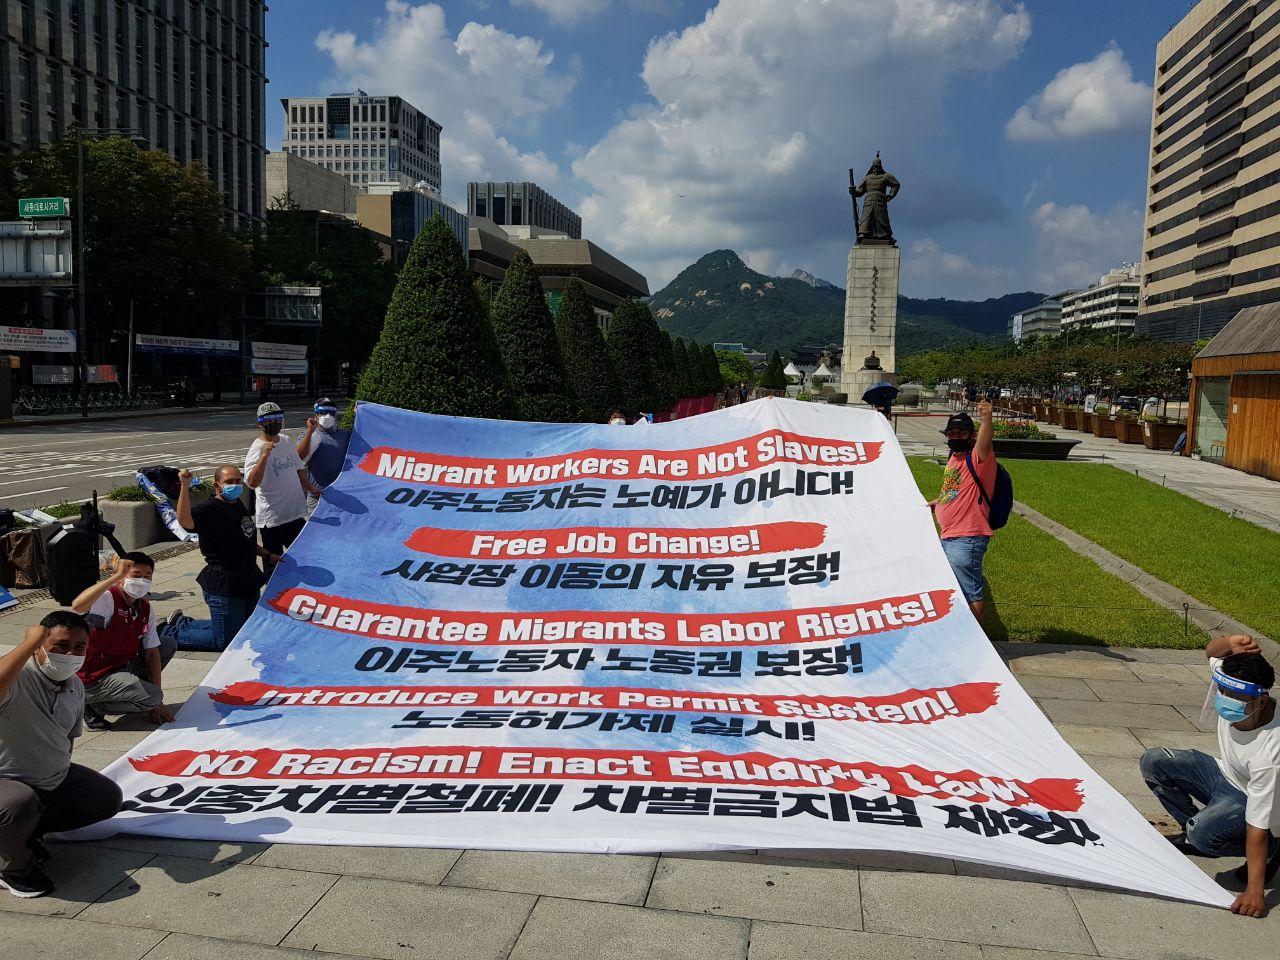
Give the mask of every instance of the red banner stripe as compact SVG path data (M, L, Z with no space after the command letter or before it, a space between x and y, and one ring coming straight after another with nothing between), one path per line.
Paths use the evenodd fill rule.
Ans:
M714 479L739 474L775 464L794 464L841 468L871 463L881 455L882 441L860 442L810 437L776 429L754 436L707 447L682 450L591 449L549 456L501 458L469 457L383 446L374 447L360 460L359 469L376 476L434 486L478 488L512 488L587 479L624 480L640 479L685 482Z

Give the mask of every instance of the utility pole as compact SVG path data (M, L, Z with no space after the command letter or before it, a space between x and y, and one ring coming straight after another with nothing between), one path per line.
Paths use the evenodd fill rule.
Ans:
M77 285L77 358L80 383L81 417L87 419L88 376L86 342L86 280L85 233L84 140L81 128L76 128L77 176L77 248L76 263Z

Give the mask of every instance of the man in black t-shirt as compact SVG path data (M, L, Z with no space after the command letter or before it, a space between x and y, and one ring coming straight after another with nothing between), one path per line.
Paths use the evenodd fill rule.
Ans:
M196 533L206 565L197 578L211 615L210 629L204 629L202 622L179 617L171 618L170 625L178 634L179 647L185 649L224 650L250 616L258 600L265 577L258 565L259 557L273 563L281 559L257 544L257 531L252 517L240 499L244 491L242 470L232 464L217 468L214 477L214 495L208 500L192 507L190 495L191 471L181 470L177 517L183 528Z

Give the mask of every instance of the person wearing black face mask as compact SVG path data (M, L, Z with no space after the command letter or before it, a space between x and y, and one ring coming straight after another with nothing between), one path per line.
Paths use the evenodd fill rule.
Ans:
M989 508L980 490L994 491L997 471L993 443L992 404L984 400L978 406L980 425L976 430L973 419L966 413L952 414L942 432L946 436L950 457L944 471L942 487L936 500L929 502L939 525L943 549L975 618L982 623L984 586L983 561L993 533L989 523Z
M245 484L256 491L255 522L261 533L262 546L274 557L283 554L302 530L307 512L307 493L319 496L320 490L308 478L305 470L306 458L283 432L284 414L280 407L271 401L259 405L257 419L259 434L248 451L243 469ZM274 561L267 560L267 574L274 568Z

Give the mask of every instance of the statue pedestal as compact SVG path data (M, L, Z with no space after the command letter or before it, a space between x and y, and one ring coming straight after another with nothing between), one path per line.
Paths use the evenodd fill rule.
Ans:
M896 382L896 334L900 265L900 250L896 245L863 243L854 245L849 253L846 293L843 351L841 366L840 391L847 393L850 404L859 404L866 389L878 382ZM882 369L862 369L865 361L874 352Z

